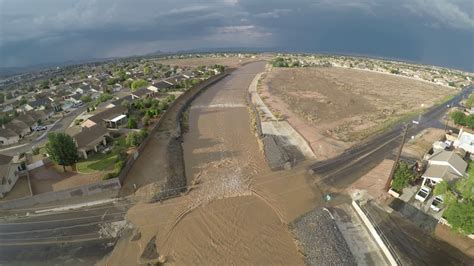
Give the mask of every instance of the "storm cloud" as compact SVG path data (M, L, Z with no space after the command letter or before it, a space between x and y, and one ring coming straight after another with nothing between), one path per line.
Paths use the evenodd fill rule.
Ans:
M172 52L180 50L203 48L242 47L263 48L270 50L352 54L358 54L393 58L474 70L474 24L473 5L471 1L425 0L380 1L370 0L349 1L341 0L295 0L291 1L271 0L259 1L251 0L70 0L0 0L0 66L22 66L42 63L148 54L157 51Z

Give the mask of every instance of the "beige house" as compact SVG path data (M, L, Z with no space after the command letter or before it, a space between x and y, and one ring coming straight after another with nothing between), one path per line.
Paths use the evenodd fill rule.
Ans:
M79 126L68 128L65 132L73 138L79 153L80 153L80 156L87 160L88 156L88 153L92 151L97 152L100 145L107 145L107 139L110 135L107 129L101 125L94 125L90 127L79 127Z
M7 193L11 191L20 176L20 172L22 172L21 165L21 160L17 156L13 157L5 155L0 154L0 198L4 198Z
M452 183L459 179L463 177L467 168L467 164L456 152L452 151L448 151L442 150L435 153L428 158L428 165L426 170L424 174L422 175L423 181L422 185L428 184L433 185L437 184L443 180L449 183Z

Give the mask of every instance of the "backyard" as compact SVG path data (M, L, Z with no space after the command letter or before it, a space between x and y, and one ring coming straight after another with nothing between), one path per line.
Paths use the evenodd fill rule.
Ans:
M119 155L115 152L104 153L106 154L98 153L89 156L88 160L81 159L76 165L76 169L78 173L83 173L85 174L101 172L112 170L117 159Z

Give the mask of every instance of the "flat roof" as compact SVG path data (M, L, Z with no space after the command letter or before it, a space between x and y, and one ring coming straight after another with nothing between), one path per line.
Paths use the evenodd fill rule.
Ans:
M116 122L121 120L126 117L126 115L122 115L124 114L120 115L116 117L109 121L113 122Z

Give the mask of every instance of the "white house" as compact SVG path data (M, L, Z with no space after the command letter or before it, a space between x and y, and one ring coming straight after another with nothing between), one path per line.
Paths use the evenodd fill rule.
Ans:
M461 129L458 135L458 137L454 142L454 147L456 148L460 148L473 155L474 155L474 135L470 133L466 132L462 129Z
M426 170L424 174L422 175L423 181L422 185L425 185L427 181L431 185L435 185L443 180L449 183L452 183L458 179L463 177L467 168L467 164L458 154L453 151L448 151L443 150L436 152L428 158L428 165Z

